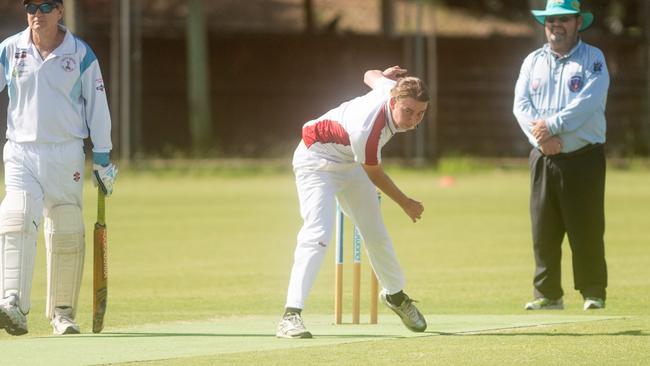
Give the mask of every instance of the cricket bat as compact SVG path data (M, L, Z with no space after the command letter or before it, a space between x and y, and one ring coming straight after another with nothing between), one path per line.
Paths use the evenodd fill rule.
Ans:
M98 202L97 221L94 227L94 246L93 254L94 258L93 273L93 324L92 329L93 333L98 333L102 331L104 327L104 316L106 311L107 303L107 229L105 221L105 196L100 186L98 188Z

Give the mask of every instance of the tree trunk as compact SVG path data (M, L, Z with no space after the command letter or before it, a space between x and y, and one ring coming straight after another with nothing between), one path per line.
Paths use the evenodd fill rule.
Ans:
M643 13L645 16L643 22L646 56L645 54L646 72L646 97L645 101L646 109L645 117L640 125L641 130L640 133L641 139L639 150L634 153L640 153L647 156L650 152L650 69L646 66L650 64L650 3L645 0L641 0Z
M127 165L132 156L131 151L131 121L130 117L131 111L131 90L130 86L131 78L131 64L130 60L131 44L131 5L129 0L120 0L120 41L119 45L120 49L119 55L120 59L119 68L120 81L119 85L120 99L120 156L123 163Z
M381 19L382 31L385 36L393 36L395 32L395 20L394 22L395 14L395 7L394 0L381 0Z
M204 154L214 148L212 135L209 80L207 32L204 15L204 0L188 0L187 32L188 102L191 137L193 153Z
M315 29L314 19L313 2L312 0L303 0L303 12L304 16L305 32L308 33L313 33Z
M81 34L81 29L79 20L83 18L80 15L80 8L78 0L67 0L65 3L64 19L64 23L67 28L73 33L78 35Z

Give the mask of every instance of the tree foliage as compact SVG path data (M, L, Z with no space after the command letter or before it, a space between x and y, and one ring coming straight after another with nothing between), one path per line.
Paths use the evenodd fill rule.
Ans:
M620 34L628 33L633 34L639 33L644 21L644 15L647 7L646 0L582 0L582 10L593 12L597 20L593 27L605 33ZM512 20L520 20L530 16L530 8L544 9L546 0L478 0L468 1L446 0L435 0L439 3L451 8L459 8L478 15L487 14Z

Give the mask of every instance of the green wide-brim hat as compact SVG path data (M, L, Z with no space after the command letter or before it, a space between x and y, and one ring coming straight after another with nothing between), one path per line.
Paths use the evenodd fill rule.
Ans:
M547 0L546 10L532 10L531 12L538 23L545 25L545 17L548 16L571 15L579 14L582 18L582 24L579 31L584 31L592 25L594 18L593 14L590 12L580 12L580 1L576 0Z
M60 4L63 5L63 0L52 0L52 1ZM23 5L29 4L30 0L23 0Z

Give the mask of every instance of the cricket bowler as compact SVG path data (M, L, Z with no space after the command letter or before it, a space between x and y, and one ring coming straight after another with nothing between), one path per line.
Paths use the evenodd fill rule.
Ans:
M397 65L383 70L368 70L364 76L364 81L372 90L366 94L346 102L304 125L302 129L302 139L294 153L293 164L303 225L298 234L284 315L278 325L276 336L280 338L312 338L311 334L304 325L301 314L332 237L335 221L336 203L358 228L365 243L370 263L383 289L380 295L382 302L399 316L407 328L415 332L423 332L427 325L423 316L404 292L405 280L394 251L392 242L382 218L376 192L377 188L399 205L413 222L420 219L424 209L423 204L404 194L384 171L381 164L381 149L395 134L415 129L422 120L429 103L429 94L426 85L416 77L402 77L407 71Z

